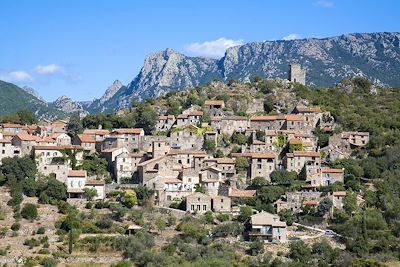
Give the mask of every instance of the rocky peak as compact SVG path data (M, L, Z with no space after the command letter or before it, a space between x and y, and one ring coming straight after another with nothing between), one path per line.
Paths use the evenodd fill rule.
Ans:
M80 116L83 117L87 115L89 113L83 109L82 105L77 102L74 101L70 98L64 95L56 99L53 103L56 108L66 113L70 113L79 112Z
M99 103L102 104L104 103L113 97L118 90L122 87L123 87L123 85L119 80L115 80L112 85L108 87L103 95L99 100Z
M26 92L33 96L41 101L45 102L45 101L34 88L28 86L24 86L22 89Z

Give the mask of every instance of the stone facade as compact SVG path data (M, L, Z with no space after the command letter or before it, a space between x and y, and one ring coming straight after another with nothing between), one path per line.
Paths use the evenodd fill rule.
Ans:
M290 82L297 83L304 85L305 85L306 75L306 71L302 69L300 65L298 64L290 64L289 66L288 79Z

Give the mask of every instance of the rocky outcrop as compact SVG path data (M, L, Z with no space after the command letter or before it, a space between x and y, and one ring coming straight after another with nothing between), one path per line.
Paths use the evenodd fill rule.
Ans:
M29 94L33 96L39 100L45 102L45 101L34 88L26 86L22 87L23 90Z
M57 99L57 100L53 102L53 105L58 109L64 112L69 114L77 112L79 113L81 117L83 117L87 115L88 113L89 112L85 111L80 103L74 101L70 98L66 96L62 96Z

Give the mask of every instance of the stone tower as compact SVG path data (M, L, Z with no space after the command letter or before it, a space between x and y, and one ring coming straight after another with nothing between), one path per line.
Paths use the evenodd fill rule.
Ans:
M306 74L305 70L303 70L299 64L290 64L289 67L288 78L290 82L295 82L305 85L305 78Z

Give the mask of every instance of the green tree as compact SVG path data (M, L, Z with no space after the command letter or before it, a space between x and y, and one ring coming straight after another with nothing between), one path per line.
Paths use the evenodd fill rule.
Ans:
M347 192L346 196L344 198L344 207L343 207L346 212L350 215L357 210L358 206L357 205L357 197L356 193L351 192Z
M244 223L249 222L250 219L253 214L253 211L251 207L247 206L244 206L240 208L240 213L238 217L238 221L242 222Z
M38 213L36 205L29 203L27 205L26 203L21 211L21 216L26 219L29 220L33 220L37 219L38 215Z
M70 118L68 123L66 127L67 128L67 132L71 137L75 137L78 134L83 132L83 126L82 122L78 113L74 113Z
M263 177L257 176L259 177L255 177L251 182L254 187L259 188L260 188L267 185L268 183L268 181Z
M298 241L290 243L288 257L296 262L307 263L311 260L311 249L303 242L305 241Z
M36 124L38 121L37 117L32 111L26 110L21 110L16 113L20 119L20 123L23 124Z
M236 166L235 166L237 171L240 172L246 171L249 167L250 166L248 160L246 158L242 157L237 157L236 160Z
M217 158L221 158L225 157L225 156L222 150L221 149L217 149L215 153L214 152L214 157Z
M84 188L84 195L89 201L94 200L92 199L98 196L97 191L96 189L92 188Z
M124 192L122 195L121 200L122 204L128 208L130 208L138 204L136 193L135 191L131 191L127 192Z
M211 154L215 152L216 146L215 141L211 140L209 140L205 139L203 144L203 148L207 153L211 153Z
M195 192L203 193L204 195L205 191L205 190L201 184L196 184L195 187Z
M137 111L137 122L136 127L138 127L143 128L146 134L150 134L154 131L158 120L158 116L156 112L152 106L148 104L139 104L139 105L136 111Z
M319 204L317 207L317 213L319 216L323 216L328 212L329 212L333 205L332 201L328 198L324 198Z
M247 143L248 141L248 137L243 134L239 133L234 133L232 136L232 142L237 144L239 145L243 145Z
M214 219L213 214L211 211L207 211L202 217L201 220L203 223L204 224L212 224L214 223Z
M157 219L155 221L155 225L157 228L157 229L160 233L161 235L164 230L165 230L167 223L162 217L157 217Z
M274 171L270 174L271 182L280 185L289 185L293 184L297 177L297 173L293 171L290 172L286 170L282 170L278 171Z

